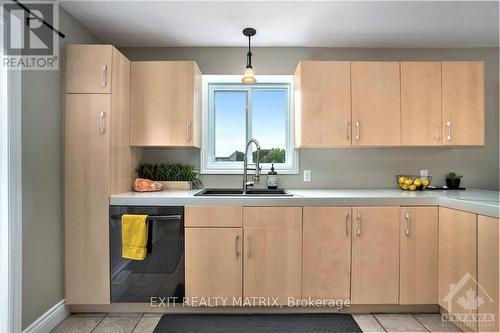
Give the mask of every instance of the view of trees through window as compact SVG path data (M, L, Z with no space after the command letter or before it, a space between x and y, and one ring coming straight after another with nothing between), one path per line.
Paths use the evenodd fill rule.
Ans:
M287 89L269 88L255 86L251 88L228 90L214 90L214 133L215 139L214 156L216 162L239 162L243 161L245 145L249 138L255 138L260 144L260 163L285 163L286 159L287 129L288 96ZM252 156L251 161L255 163L257 153L253 144L249 150Z

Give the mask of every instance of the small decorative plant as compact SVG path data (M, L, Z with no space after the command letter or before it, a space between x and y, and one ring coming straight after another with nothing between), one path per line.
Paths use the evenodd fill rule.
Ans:
M448 188L454 189L458 189L460 186L461 178L462 180L463 175L458 175L454 172L449 172L446 176L446 183Z
M159 163L155 163L151 164L142 162L137 170L139 177L149 179L154 181L169 182L190 182L195 189L204 186L199 178L199 172L190 165Z
M446 179L460 179L464 176L462 175L458 175L454 172L450 172L446 175Z

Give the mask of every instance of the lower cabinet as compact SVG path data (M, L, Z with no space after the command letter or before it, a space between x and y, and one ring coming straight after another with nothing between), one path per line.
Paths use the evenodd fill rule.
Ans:
M438 207L401 207L400 230L400 289L399 304L437 304L438 298Z
M301 298L301 268L302 246L302 207L243 207L244 240L244 264L243 297L269 297L278 298L278 303L286 305L289 297Z
M473 304L477 296L477 250L477 214L439 207L439 284L438 303L449 314L458 316L457 318L469 314L475 315L477 312L477 305ZM468 319L464 321L464 325L473 330L477 328L474 322Z
M400 207L353 207L352 238L352 263L351 286L351 300L353 304L398 304L399 288L399 225Z
M242 297L242 237L243 235L242 228L195 228L186 228L185 233L185 260L186 264L185 273L186 297L203 297L212 304L217 300L212 297Z
M482 332L499 332L499 275L499 225L500 221L499 219L478 215L478 258L477 266L478 268L478 297L483 301L478 306L478 317L480 321L478 324L478 330ZM493 322L488 321L493 320Z
M300 298L301 294L302 223L302 207L244 207L241 215L241 207L217 207L186 207L185 236L185 264L186 296L191 298L191 305L204 305L199 298L197 303L193 301L193 297L203 297L203 302L215 305L216 300L221 301L220 297L229 297L227 305L233 305L233 297L270 297L278 298L278 304L288 304L288 297Z
M302 274L302 297L316 299L340 299L344 300L350 298L351 248L351 207L303 207L303 239Z

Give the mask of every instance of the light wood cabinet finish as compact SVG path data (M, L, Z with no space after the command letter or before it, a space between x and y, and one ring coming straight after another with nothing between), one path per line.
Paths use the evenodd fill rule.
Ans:
M400 70L399 62L351 62L352 120L352 133L353 137L352 141L353 145L374 146L396 146L401 144L401 125L400 102Z
M323 148L351 145L351 102L350 61L304 61L299 64L295 74L296 101L295 105L296 127L296 147Z
M438 298L438 207L401 207L400 236L400 304L437 304Z
M401 62L401 123L402 145L415 146L430 146L441 145L441 62Z
M444 145L484 145L485 128L484 101L484 62L442 62L442 88L443 136L442 141Z
M478 215L478 254L478 260L477 264L478 270L478 283L480 287L478 290L478 295L485 302L478 307L478 313L480 316L488 316L493 314L495 321L491 327L485 323L478 323L478 330L484 332L499 332L499 291L499 226L500 220L495 218Z
M195 62L189 61L139 61L131 63L131 100L130 123L130 145L135 146L195 147L200 147L201 97L201 73Z
M244 272L243 297L279 297L279 304L287 304L288 297L301 298L301 266L302 244L302 207L244 207L243 211L244 231Z
M109 245L108 210L110 186L110 144L109 117L103 118L106 131L99 133L101 112L105 112L109 115L111 108L111 96L107 94L67 94L65 102L65 258L65 298L67 304L106 304L110 303L109 260Z
M349 299L350 295L351 237L351 207L303 207L303 236L302 281L302 298L310 297L314 299Z
M185 209L185 227L242 227L243 215L243 210L241 206L187 206Z
M118 194L127 192L132 190L132 181L136 175L136 170L140 162L140 150L135 148L131 148L129 144L129 116L130 94L130 61L122 54L113 47L113 62L112 75L113 85L111 97L110 132L111 155L110 162L110 168L112 172L110 176L111 180L111 185L110 194Z
M399 286L399 219L400 211L399 207L353 207L352 237L351 300L353 304L398 304Z
M66 48L66 74L65 78L66 93L111 93L112 83L112 67L113 47L110 45L68 45Z
M477 215L471 213L440 207L439 210L439 290L438 297L439 305L452 314L459 313L457 314L469 313L458 302L460 296L464 296L466 290L471 289L477 293L477 287L474 280L477 280L477 273L476 269L477 261ZM455 292L451 291L452 284L460 285L460 289ZM472 310L473 314L478 310ZM473 324L470 328L475 329ZM464 281L464 285L460 284Z
M185 259L186 297L205 297L214 304L216 297L230 297L242 297L242 291L243 235L242 228L186 228L185 233ZM232 303L225 305L232 305Z
M67 304L110 304L109 288L109 195L130 191L139 158L139 152L129 147L130 62L115 48L109 45L69 45L67 49L67 85L65 97L65 197L65 291ZM98 91L92 88L96 86L94 65L98 65L107 63L106 90ZM79 72L83 73L79 79Z

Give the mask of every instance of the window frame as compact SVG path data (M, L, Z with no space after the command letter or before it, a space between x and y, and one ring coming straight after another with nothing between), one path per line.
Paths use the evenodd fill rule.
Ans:
M214 101L213 95L215 90L240 91L258 89L255 85L249 86L241 86L241 76L237 75L202 75L202 145L200 154L201 164L200 174L243 174L243 162L215 162L215 124ZM288 98L287 102L288 110L288 115L286 121L286 139L285 156L289 156L284 164L275 164L275 169L281 174L298 174L298 151L294 145L294 118L293 75L262 75L256 76L258 84L263 84L262 87L271 89L275 88L280 90L286 88L288 92ZM251 108L246 114L246 135L249 136L251 132ZM270 169L271 163L262 163L262 173L267 173ZM251 101L247 98L247 111Z

